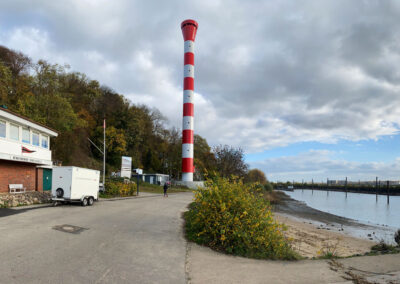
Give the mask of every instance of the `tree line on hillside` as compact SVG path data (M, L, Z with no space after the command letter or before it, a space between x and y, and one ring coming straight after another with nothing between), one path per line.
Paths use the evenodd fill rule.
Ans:
M122 95L79 72L69 72L69 66L63 66L42 60L34 62L24 54L0 45L0 105L5 105L11 110L57 130L60 135L52 140L53 159L61 161L63 165L72 165L100 169L102 164L102 154L89 143L88 138L101 146L103 138L103 119L106 118L107 172L119 171L122 155L132 157L132 165L136 168L142 168L147 172L155 172L169 174L172 178L179 179L181 174L181 130L166 127L166 119L158 109L139 104L135 104ZM249 172L242 149L224 145L211 148L204 137L194 135L194 164L196 168L195 179L201 180L207 172L210 175L217 174L223 177L236 176L249 178Z

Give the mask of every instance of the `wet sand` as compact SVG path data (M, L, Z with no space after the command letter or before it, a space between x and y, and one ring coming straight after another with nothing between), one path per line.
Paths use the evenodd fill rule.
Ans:
M304 257L319 257L329 253L344 257L369 252L371 247L382 239L391 237L392 232L384 227L368 225L358 222L354 220L338 216L311 208L304 203L293 199L281 192L279 203L274 205L274 211L276 220L287 225L288 229L285 235L292 240L293 247Z

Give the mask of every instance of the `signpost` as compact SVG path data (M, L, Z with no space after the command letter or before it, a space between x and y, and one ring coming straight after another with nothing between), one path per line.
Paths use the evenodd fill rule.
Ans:
M139 196L139 184L140 178L139 180L139 175L142 175L143 174L143 170L138 168L139 169L135 169L136 174L137 178L137 196Z
M125 177L130 179L131 177L131 171L132 161L132 157L122 156L121 167L121 177Z

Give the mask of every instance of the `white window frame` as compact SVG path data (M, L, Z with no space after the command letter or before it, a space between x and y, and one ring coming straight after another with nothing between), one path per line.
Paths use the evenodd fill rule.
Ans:
M20 131L20 126L16 124L12 123L10 123L9 132L9 139L13 141L18 141L22 140L19 138L21 138ZM12 132L12 130L11 130L13 126L16 127L17 127L18 131L18 139L14 139L11 134Z
M21 140L22 142L27 144L31 144L32 139L31 138L31 132L29 128L27 127L22 127L22 131ZM28 132L29 141L28 142L24 141L24 130L27 130Z
M2 137L4 136L0 136L0 138L4 138L3 139L7 138L7 121L3 120L0 120L0 123L4 123L5 128L5 132L4 135L6 136Z
M40 146L45 149L49 149L49 136L45 135L42 134L40 140ZM43 139L46 139L47 145L47 147L43 147L43 143L42 145Z
M32 133L31 138L32 136L32 145L38 147L40 147L41 142L40 137L40 133L35 131L30 132ZM34 134L37 134L38 138L38 145L34 144L34 142L33 138Z

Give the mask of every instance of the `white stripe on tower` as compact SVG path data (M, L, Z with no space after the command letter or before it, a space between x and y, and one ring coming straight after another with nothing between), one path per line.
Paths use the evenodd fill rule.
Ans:
M193 162L194 154L193 156L194 145L193 147L194 139L194 105L193 101L194 89L194 42L198 26L197 22L193 20L185 20L181 25L181 27L184 39L184 67L183 98L183 108L182 141L182 181L193 181L193 173L194 171Z

